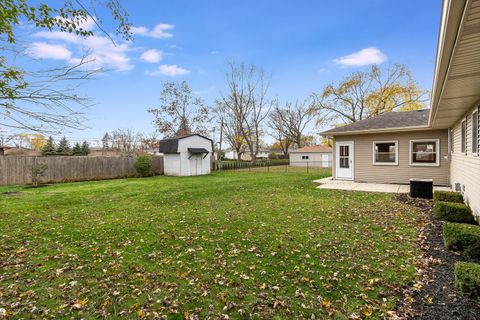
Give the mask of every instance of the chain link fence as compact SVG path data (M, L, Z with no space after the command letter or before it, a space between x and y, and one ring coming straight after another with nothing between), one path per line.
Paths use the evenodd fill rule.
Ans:
M214 171L236 171L259 172L257 171L266 172L305 172L307 173L331 171L332 161L289 161L289 159L259 159L254 163L250 161L241 161L229 160L215 161L214 166Z

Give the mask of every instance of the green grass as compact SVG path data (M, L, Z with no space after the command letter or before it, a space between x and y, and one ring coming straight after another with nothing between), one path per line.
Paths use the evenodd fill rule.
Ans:
M341 319L355 314L362 317L379 318L396 303L395 288L413 282L415 273L414 260L419 250L415 244L418 233L416 210L397 202L389 194L355 193L316 189L312 180L328 176L328 171L281 173L255 172L224 172L201 177L159 177L51 185L45 188L1 187L0 192L17 191L21 194L0 195L0 306L13 318L34 316L38 318L147 318L164 315L168 318L208 317L217 319L227 314L230 318L282 319L330 316Z

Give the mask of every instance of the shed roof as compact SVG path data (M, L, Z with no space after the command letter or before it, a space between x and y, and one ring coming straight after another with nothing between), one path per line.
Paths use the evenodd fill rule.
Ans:
M326 145L318 145L314 146L308 146L289 152L292 153L330 153L332 152L332 148Z
M159 152L162 153L177 153L178 151L178 141L192 136L198 136L211 141L212 145L212 151L213 149L213 140L209 138L199 134L194 133L194 134L185 135L181 136L174 137L161 140L160 143Z
M420 129L424 128L428 128L428 120L430 109L423 109L425 110L420 110L400 112L389 112L370 118L359 121L343 126L331 129L322 133L322 135L335 135L361 133L373 133L377 131L399 130L404 129L410 130L416 128Z

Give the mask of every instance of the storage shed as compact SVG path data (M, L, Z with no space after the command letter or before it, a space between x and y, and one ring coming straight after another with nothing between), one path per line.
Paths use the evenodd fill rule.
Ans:
M328 146L324 145L318 145L316 146L307 146L290 152L290 166L309 167L332 167L332 148Z
M211 161L210 157L213 153L213 140L198 134L191 134L189 135L181 136L162 140L160 143L159 152L164 154L164 174L172 176L192 176L209 174L211 171Z

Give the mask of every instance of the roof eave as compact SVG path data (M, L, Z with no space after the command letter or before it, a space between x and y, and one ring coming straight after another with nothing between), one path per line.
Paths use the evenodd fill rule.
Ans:
M330 131L321 132L320 135L325 136L336 136L345 135L368 134L380 133L391 132L395 132L416 131L427 130L431 128L427 125L423 125L421 126L412 126L406 127L388 128L374 129L364 130L357 130L338 132L328 132Z
M462 29L461 27L466 13L467 5L471 0L443 0L442 5L442 15L440 24L440 28L437 47L437 51L434 76L431 98L431 111L430 111L428 124L431 128L434 124L434 123L442 96L455 49L459 37Z

